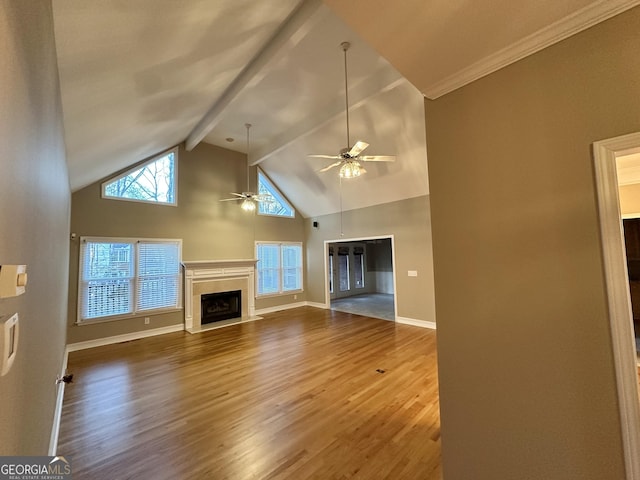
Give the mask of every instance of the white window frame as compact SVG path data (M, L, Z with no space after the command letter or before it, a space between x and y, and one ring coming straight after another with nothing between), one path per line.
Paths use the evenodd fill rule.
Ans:
M255 296L261 298L286 295L290 295L300 293L304 291L304 247L302 242L285 242L263 241L255 241L255 258L259 260L256 265L255 284ZM278 288L278 292L268 293L259 293L260 264L260 260L258 256L258 249L259 245L278 245L280 249L279 256L278 279L279 277ZM300 247L300 267L299 265L300 289L284 290L284 273L282 249L287 246L293 246Z
M82 306L85 284L83 272L84 268L83 247L79 251L78 274L77 314L76 325L82 325L106 322L117 320L128 319L177 311L181 311L183 307L183 277L180 264L178 267L177 306L137 310L140 277L138 270L138 244L162 243L178 243L178 263L182 263L182 239L148 238L113 237L80 237L81 246L87 242L93 243L134 244L132 261L133 266L132 285L131 312L113 315L108 315L82 319Z
M281 204L286 206L292 211L292 215L287 215L267 213L261 212L259 205L257 211L258 215L268 216L272 217L292 219L296 217L296 210L291 203L285 197L267 175L258 167L256 180L257 188L257 192L259 193L260 178L263 177L265 181L271 188L269 188L271 196Z
M101 198L108 200L124 201L129 202L133 202L154 205L177 207L178 203L178 157L179 147L176 147L162 152L145 161L139 163L128 169L120 174L105 181L101 185ZM174 157L174 202L163 202L131 198L112 196L106 194L106 189L109 184L113 183L146 166L155 162L159 159L173 153Z

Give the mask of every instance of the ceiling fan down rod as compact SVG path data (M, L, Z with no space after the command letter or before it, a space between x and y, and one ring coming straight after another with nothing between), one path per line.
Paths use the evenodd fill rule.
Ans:
M247 166L246 170L247 178L247 192L250 192L250 180L249 167L250 169L249 162L249 151L250 147L249 138L249 131L252 125L249 123L245 123L246 133L247 131L246 137L247 159Z
M348 88L348 81L347 58L347 51L350 47L350 42L345 41L345 42L340 43L344 53L344 62L345 84L345 99L346 121L346 125L347 141L346 150L349 151L350 147L350 142L349 119L349 111Z

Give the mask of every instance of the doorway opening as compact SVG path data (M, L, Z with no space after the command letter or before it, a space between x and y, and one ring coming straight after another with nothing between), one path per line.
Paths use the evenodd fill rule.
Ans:
M330 309L393 321L396 319L395 266L392 236L325 241L325 252L326 304Z
M619 158L636 150L640 152L640 132L593 143L594 165L601 238L608 310L616 377L626 472L628 480L640 480L640 407L638 381L638 370L630 292L621 209L617 162Z
M640 368L640 214L636 213L625 215L623 210L623 227L630 294L634 335L637 363ZM627 187L637 188L640 193L640 183L624 185ZM625 208L622 204L623 195L622 186L620 184L621 205L621 209Z

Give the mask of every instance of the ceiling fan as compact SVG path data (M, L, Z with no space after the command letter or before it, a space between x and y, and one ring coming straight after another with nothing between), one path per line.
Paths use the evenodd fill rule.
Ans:
M249 154L249 131L252 125L246 122L245 126L247 131L247 191L240 193L231 192L232 198L221 199L220 202L233 201L238 201L242 200L241 209L251 212L256 210L256 204L261 202L270 203L274 201L274 198L269 194L257 194L249 191L249 162L248 158Z
M314 154L308 155L309 157L320 158L337 159L337 161L323 168L318 172L325 172L335 167L340 166L339 176L342 178L352 178L357 177L366 172L360 162L391 162L395 161L396 157L392 155L373 155L371 156L359 155L370 145L363 141L357 141L352 147L350 141L349 114L348 85L347 68L347 52L350 47L350 42L342 42L341 45L344 55L345 91L346 123L347 147L341 150L338 155L330 155Z

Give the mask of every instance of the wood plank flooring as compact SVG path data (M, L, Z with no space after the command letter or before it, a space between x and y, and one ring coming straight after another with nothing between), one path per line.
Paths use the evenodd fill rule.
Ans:
M75 375L73 383L66 386L58 454L71 457L75 479L233 479L395 479L441 480L440 437L435 331L334 311L306 307L267 315L261 320L193 335L182 332L70 353L68 370Z

